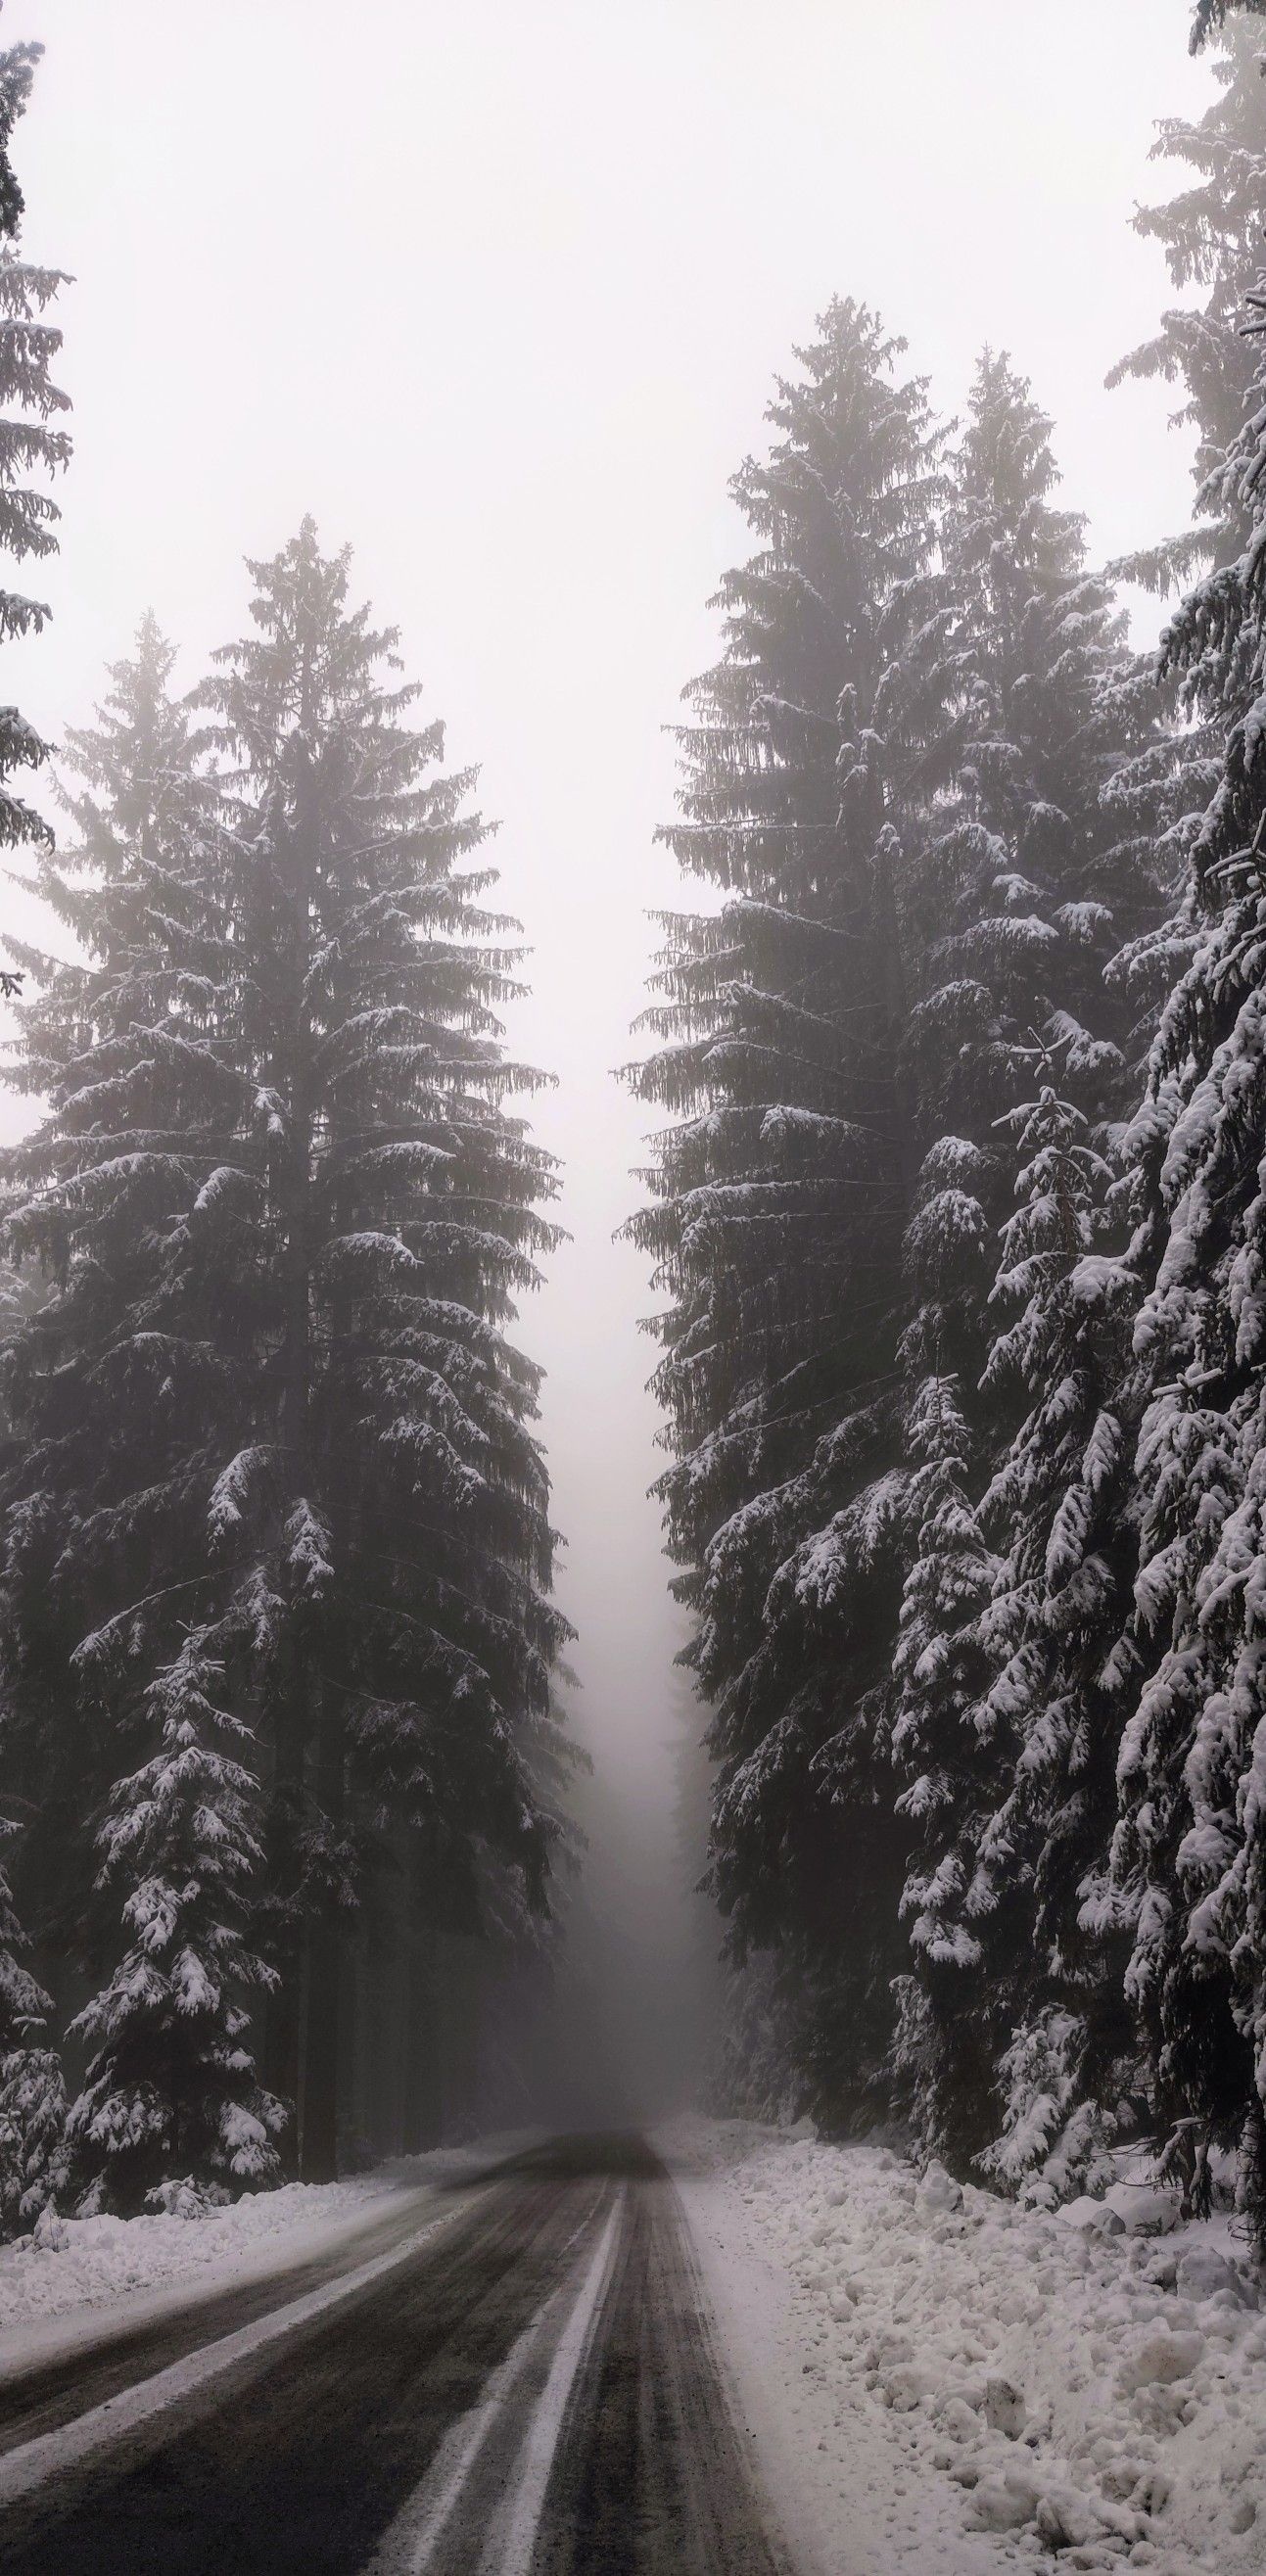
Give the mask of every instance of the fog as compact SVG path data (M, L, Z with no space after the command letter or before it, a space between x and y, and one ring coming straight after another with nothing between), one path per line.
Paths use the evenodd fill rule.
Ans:
M711 656L710 591L744 539L726 498L726 476L759 440L770 384L833 291L875 302L951 411L982 341L1007 346L1056 420L1068 504L1085 509L1100 559L1182 525L1189 512L1189 444L1165 431L1165 388L1102 389L1106 368L1152 328L1168 288L1159 254L1129 231L1132 204L1167 184L1145 161L1156 117L1200 110L1211 76L1186 58L1180 0L1068 0L1043 12L1000 1L842 0L359 0L8 0L5 41L37 36L49 50L14 156L28 198L27 251L75 272L62 309L77 454L64 490L63 554L44 582L56 616L6 688L51 736L84 717L145 606L181 645L184 679L244 620L243 556L273 552L310 509L327 544L354 547L356 590L402 628L407 663L448 725L450 759L479 762L509 907L524 921L533 990L511 1021L511 1043L558 1078L534 1114L561 1166L563 1246L521 1332L549 1370L543 1423L561 1532L560 1599L577 1630L575 1724L597 1767L582 1802L591 1840L585 1903L608 2055L640 2109L680 2091L700 2061L707 1946L674 1811L685 1695L672 1661L684 1634L660 1543L645 1263L614 1236L635 1201L643 1115L617 1084L654 945L647 909L676 899L675 871L652 838L673 803L672 723L681 684Z

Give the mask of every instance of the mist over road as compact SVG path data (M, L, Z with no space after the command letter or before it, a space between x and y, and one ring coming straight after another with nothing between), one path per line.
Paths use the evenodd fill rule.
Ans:
M412 2200L359 2244L357 2268L333 2279L317 2264L97 2344L81 2357L24 2371L0 2387L0 2557L9 2576L105 2576L113 2570L188 2576L560 2576L778 2576L784 2564L766 2533L742 2443L732 2420L680 2203L665 2168L638 2137L553 2141L461 2187L448 2214Z

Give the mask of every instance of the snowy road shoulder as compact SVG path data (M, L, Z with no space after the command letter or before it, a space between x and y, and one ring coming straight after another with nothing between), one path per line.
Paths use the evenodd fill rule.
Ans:
M1106 2233L1067 2214L1026 2213L984 2191L919 2190L908 2165L881 2147L831 2147L746 2123L688 2120L661 2132L656 2143L675 2171L770 2501L809 2576L987 2576L1004 2565L1099 2570L1138 2565L1168 2576L1266 2569L1266 2321L1218 2228L1162 2238Z
M233 2205L190 2219L160 2213L124 2220L103 2216L62 2222L53 2245L0 2246L0 2379L124 2329L140 2329L232 2289L319 2261L355 2265L361 2240L397 2208L403 2214L425 2194L474 2176L482 2167L530 2146L542 2134L536 2129L490 2136L465 2146L404 2158L373 2173L326 2185L294 2185L245 2195Z

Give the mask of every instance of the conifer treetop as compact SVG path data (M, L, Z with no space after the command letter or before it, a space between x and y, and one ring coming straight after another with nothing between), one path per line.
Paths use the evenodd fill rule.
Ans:
M1185 182L1166 200L1138 207L1133 227L1143 239L1159 244L1179 300L1162 313L1158 330L1117 362L1106 377L1110 387L1129 377L1176 386L1181 396L1172 424L1194 430L1195 520L1189 529L1157 546L1135 552L1116 569L1162 596L1208 563L1228 561L1244 542L1250 523L1234 493L1214 479L1243 426L1253 396L1254 362L1239 333L1245 295L1254 284L1266 196L1266 108L1261 31L1254 19L1233 17L1221 26L1211 65L1218 92L1198 119L1170 116L1159 121L1150 158L1176 164Z
M1266 0L1196 0L1190 35L1190 51L1194 54L1202 50L1211 37L1223 29L1227 20L1236 9L1243 9L1247 14L1260 16L1266 13Z
M11 239L16 237L24 210L24 198L11 164L10 147L14 127L29 103L35 69L45 50L39 43L26 43L0 51L0 233Z
M28 263L16 248L24 204L8 158L12 129L29 101L33 75L43 48L26 44L0 53L0 550L19 560L44 558L56 551L58 508L45 484L67 464L71 450L66 430L54 424L70 407L70 397L54 382L50 371L63 341L61 332L45 315L66 278L64 272ZM52 835L46 819L7 784L16 771L42 767L49 747L15 708L0 708L0 846L50 845ZM0 590L0 643L41 631L49 615L47 605L23 592L4 588Z

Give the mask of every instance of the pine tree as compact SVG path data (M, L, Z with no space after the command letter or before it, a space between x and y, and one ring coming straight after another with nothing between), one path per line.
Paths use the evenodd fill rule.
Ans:
M1086 572L1083 521L1055 507L1051 426L1006 358L985 352L972 386L965 427L951 455L944 542L958 748L950 790L940 798L921 872L924 952L906 1054L922 1117L943 1131L928 1148L906 1240L909 1315L901 1345L919 1439L945 1416L944 1371L958 1373L962 1418L948 1455L975 1459L976 1484L957 1493L960 1514L982 1513L975 1544L994 1548L998 1598L966 1618L946 1577L939 1516L922 1514L911 1547L905 1602L920 1605L920 1667L973 1674L974 1709L904 1715L893 1748L919 1771L900 1804L919 1819L919 1842L903 1906L915 1939L894 2048L894 2073L925 2143L965 2167L991 2140L991 2069L1023 2013L1046 2008L1056 1934L1031 1899L1041 1835L1017 1830L1043 1756L1023 1733L1017 1675L1045 1675L1078 1586L1046 1569L1062 1478L1083 1472L1076 1439L1097 1417L1043 1412L1046 1370L1067 1357L1080 1320L1063 1289L1074 1254L1088 1252L1071 1218L1092 1169L1104 1180L1104 1123L1128 1101L1147 982L1143 951L1154 941L1174 852L1153 845L1171 764L1104 581ZM1033 1069L1054 1057L1070 1098L1032 1100ZM930 1772L918 1760L925 1730L943 1713L949 1750ZM1003 1277L994 1285L996 1229L1018 1191L1022 1206L1004 1227ZM1068 1930L1068 1888L1037 1906ZM1020 1287L1024 1312L1000 1328L999 1309ZM1107 970L1124 939L1131 966L1112 981ZM1033 1708L1059 1725L1037 1680ZM908 1653L896 1651L909 1700Z
M1220 92L1197 122L1176 117L1160 121L1151 157L1184 165L1191 179L1170 201L1138 209L1133 226L1142 238L1160 243L1174 288L1184 299L1163 312L1159 331L1116 364L1107 380L1111 387L1127 376L1177 385L1184 395L1173 424L1195 429L1196 520L1182 535L1130 557L1119 570L1162 594L1209 562L1225 562L1240 551L1251 523L1234 477L1218 478L1217 469L1238 437L1253 393L1255 369L1237 326L1254 281L1266 193L1266 94L1262 74L1262 37L1251 18L1223 20L1204 10L1200 42L1217 27L1220 47L1212 67ZM1192 288L1206 290L1196 302Z
M672 918L651 1025L661 1047L635 1076L641 1095L675 1114L656 1144L652 1207L633 1224L670 1294L658 1384L677 1457L661 1484L672 1548L689 1569L679 1588L700 1620L692 1658L717 1715L713 1882L737 1951L773 1946L812 1999L802 2013L816 2099L855 2088L883 2057L905 1829L892 1815L883 1742L900 1581L891 1543L903 1493L898 1364L903 1234L918 1159L898 1059L905 1004L902 923L913 820L941 774L943 625L933 562L943 445L919 382L895 375L901 348L863 306L835 303L771 406L772 452L745 465L732 486L759 550L723 583L724 658L688 692L692 721L681 730L682 820L663 835L685 868L721 887L720 913Z
M63 334L45 317L61 286L69 282L63 272L31 265L16 248L24 204L8 155L13 126L26 108L42 47L22 44L0 54L0 548L18 561L43 558L57 549L54 528L60 512L49 493L26 480L34 472L48 477L66 466L71 451L68 434L51 423L69 408L69 397L53 383L50 374ZM48 823L9 785L16 772L42 765L48 747L15 707L0 708L0 845L46 844L50 837ZM47 607L20 593L0 589L0 642L40 631L48 617Z
M1266 715L1266 383L1259 377L1258 406L1220 470L1209 512L1252 514L1253 536L1238 560L1207 575L1174 618L1163 645L1166 665L1181 673L1194 708L1231 717L1225 767L1194 847L1194 881L1207 935L1165 1009L1153 1049L1145 1102L1131 1136L1140 1207L1130 1261L1146 1292L1134 1337L1143 1417L1137 1457L1141 1543L1134 1623L1119 1638L1114 1662L1131 1679L1133 1706L1118 1760L1121 1813L1113 1854L1117 1911L1133 1942L1126 1983L1146 2049L1154 2113L1164 2129L1198 2122L1208 2136L1246 2140L1251 2192L1261 2206L1262 2093L1266 2083L1266 1877L1260 1709L1262 1460L1266 1450L1261 1163L1266 1134L1262 1031L1263 842L1266 783L1260 752ZM1266 280L1251 303L1266 314Z
M69 801L78 839L66 861L41 852L36 884L86 962L75 965L20 951L44 990L27 1007L12 1080L52 1102L42 1128L6 1157L8 1249L43 1268L51 1294L14 1331L4 1351L10 1431L0 1492L5 1512L6 1771L33 1809L24 1862L48 1955L95 1962L108 1937L90 1902L94 1816L109 1803L121 1745L141 1751L156 1725L156 1676L207 1580L203 1442L227 1390L214 1335L181 1293L178 1245L198 1179L198 1122L222 1114L223 1086L214 1075L198 1102L186 1028L203 1010L218 921L207 938L210 812L188 716L168 695L173 653L147 618L132 662L116 665L98 726L69 738L84 789ZM156 2171L134 2095L130 2138L118 2087L109 2109L101 2064L69 2127L82 2172L108 2166L119 2199L132 2206ZM156 2151L197 2132L162 2089L179 2053L163 2042L149 2094L149 2145ZM200 1831L212 1839L234 1816L207 1780ZM204 2089L199 2144L217 2161L225 2132ZM223 2050L240 2059L238 2002L225 1991L219 2036ZM142 1906L160 1856L154 1834L131 1842L150 1875L133 1893ZM225 2058L224 2114L242 2093L245 2067ZM139 1936L132 1964L156 1938L157 1918ZM105 2029L89 2012L80 2027L95 2038Z
M1006 357L984 352L972 385L965 427L952 452L942 540L950 618L948 667L955 732L953 773L929 816L930 831L913 876L909 1020L903 1043L905 1071L926 1148L906 1237L909 1313L901 1350L914 1393L920 1373L958 1375L978 1443L998 1438L997 1418L986 1423L974 1393L992 1338L989 1304L995 1234L1014 1195L1014 1110L1030 1096L1035 1057L1056 1048L1065 1083L1091 1117L1101 1119L1128 1097L1141 956L1134 977L1111 983L1107 967L1126 942L1134 955L1152 935L1165 898L1148 833L1158 808L1156 728L1105 581L1086 570L1083 520L1054 506L1051 425ZM1137 773L1129 796L1117 792L1125 766Z
M50 2000L23 1963L23 1955L29 1947L15 1908L12 1888L8 1876L0 1871L0 2050L7 2051L29 2028L41 2026L51 2008ZM6 1822L2 1829L5 1841L15 1835L16 1827Z
M1237 8L1254 15L1266 14L1266 0L1196 0L1190 39L1190 50L1194 53L1200 51L1211 35L1224 30L1226 21Z
M514 1869L539 1904L554 1828L535 1791L521 1731L548 1712L550 1664L564 1628L544 1596L550 1565L546 1475L530 1429L539 1375L500 1330L553 1236L536 1211L553 1186L548 1163L504 1105L506 1092L536 1079L504 1059L495 1009L516 989L503 919L480 906L491 872L468 864L487 828L462 810L472 776L427 777L443 746L438 725L416 734L402 721L418 690L390 684L396 640L347 607L347 559L323 560L308 521L297 541L256 574L255 635L220 655L221 675L203 691L227 770L221 839L242 961L225 997L241 1036L255 1146L251 1178L266 1248L264 1342L246 1437L222 1490L228 1530L281 1544L293 1614L268 1638L274 1888L289 1928L306 1924L303 2163L315 2177L333 2167L337 2091L340 1916L356 1886L356 1834L402 1819L417 1825L437 1873L469 1890L481 1843ZM280 2089L293 2093L293 2022L277 2022Z
M897 1803L916 1828L916 1849L901 1901L918 1973L902 1981L893 2059L919 2145L956 2161L973 2144L981 2099L988 2093L992 2063L988 2032L962 2003L963 1971L977 1966L982 1952L970 1918L977 1907L970 1803L978 1762L980 1696L987 1669L979 1625L996 1573L972 1499L969 1435L954 1380L932 1376L920 1385L906 1426L913 1471L908 1502L916 1549L903 1594L893 1671L898 1693L892 1732L893 1760L907 1782Z
M24 1963L30 1945L19 1921L8 1876L0 1866L0 2236L10 2236L32 2223L64 2184L66 2103L59 2058L44 2043L45 2026L53 2004ZM0 1835L7 1841L17 1829L4 1823Z
M1113 952L1152 933L1162 902L1139 810L1148 796L1109 800L1124 760L1164 762L1107 583L1087 571L1081 519L1055 507L1050 425L1005 356L981 359L962 436L950 454L922 416L910 560L869 539L898 492L879 444L865 444L854 307L838 307L810 360L812 402L785 388L773 413L784 440L739 486L771 547L728 586L729 656L693 694L702 721L683 738L691 782L673 848L732 891L719 916L674 924L656 1033L669 1042L640 1076L643 1093L681 1114L658 1147L657 1205L638 1226L673 1295L659 1384L682 1456L663 1484L674 1545L696 1568L682 1588L701 1613L697 1669L719 1712L714 1884L744 1940L781 1944L789 1975L820 1991L807 2036L820 2100L839 2099L884 2057L910 1802L888 1819L901 1598L935 1600L941 1567L921 1555L937 1529L910 1485L905 1425L942 1406L946 1378L960 1381L973 1453L987 1459L1009 1428L974 1391L989 1348L993 1232L1004 1212L1015 1154L998 1122L1030 1092L1035 1047L1054 1046L1083 1113L1100 1120L1126 1097L1137 993L1105 979ZM988 1749L963 1734L952 1796L920 1816L915 1881L937 1882L936 1834L951 1878L970 1816L994 1803ZM907 1987L899 2052L908 2070L916 1995ZM831 2029L847 2029L855 2066L832 2054Z
M4 1520L4 1778L27 1803L22 1866L46 1945L73 1957L90 1937L84 1894L94 1875L93 1812L117 1773L118 1726L136 1701L67 1686L77 1646L128 1597L161 1596L200 1559L203 1514L183 1494L170 1447L182 1342L160 1323L163 1259L156 1224L191 1194L181 1137L163 1124L190 1063L178 1048L179 1011L215 950L199 951L204 905L197 885L210 822L188 715L167 694L174 653L147 619L133 661L115 666L98 726L67 738L84 787L70 802L76 838L66 858L37 853L36 886L83 963L18 950L42 990L21 1012L23 1029L7 1079L20 1092L53 1103L45 1123L5 1157L5 1252L47 1290L9 1320L2 1357L7 1432L0 1458L0 1507ZM206 1378L209 1346L195 1335L188 1365Z
M25 44L0 51L0 234L11 240L17 236L24 211L23 195L12 164L10 150L14 127L29 102L35 69L43 54L43 47L37 44Z
M253 2060L243 2045L252 1993L271 1979L244 1939L243 1904L262 1855L256 1835L259 1783L238 1757L252 1741L249 1726L218 1703L223 1681L210 1634L194 1630L144 1694L160 1736L160 1750L137 1773L115 1785L100 1834L104 1881L128 1886L123 1912L130 1944L107 1984L71 2025L95 2048L67 2130L72 2153L104 2171L111 2200L130 2209L167 2178L207 2175L260 2184L276 2176L279 2161L271 2138L284 2127L284 2107L256 2085Z
M1014 1120L1020 1132L1019 1204L1006 1228L994 1299L1001 1314L985 1377L1005 1403L1009 1387L1027 1408L981 1503L985 1527L996 1534L1003 1561L984 1629L991 1667L979 1720L991 1753L991 1797L979 1819L976 1849L977 1912L991 1922L984 1981L1004 2075L1002 2132L986 2148L985 2167L1014 2185L1036 2169L1062 2192L1086 2181L1105 2134L1089 2106L1126 2091L1130 2034L1121 1994L1122 1958L1102 1896L1115 1813L1114 1764L1124 1707L1118 1677L1102 1668L1102 1637L1127 1600L1134 1559L1130 1511L1133 1420L1120 1403L1132 1310L1130 1280L1113 1255L1112 1168L1094 1144L1084 1115L1049 1082Z
M60 2054L32 2029L19 2046L0 2056L0 2234L8 2237L28 2232L68 2189L70 2178L67 2098Z
M1067 1079L1092 1109L1103 1109L1121 1080L1125 1005L1104 985L1105 967L1124 941L1154 919L1159 904L1135 835L1124 835L1105 791L1126 758L1145 749L1151 719L1130 687L1133 666L1107 583L1087 570L1083 518L1055 506L1052 426L1007 358L985 350L973 379L964 428L951 454L943 537L957 731L952 789L940 802L920 872L918 980L906 1052L925 1125L965 1136L997 1159L993 1204L1001 1216L1009 1194L997 1123L1029 1093L1035 1044L1059 1045Z
M205 1709L187 1763L220 1767L242 1869L197 1879L201 1956L220 1901L231 1959L214 2027L187 2034L204 2067L220 2064L229 2119L251 2088L240 2062L242 1997L276 1972L263 2035L270 2093L295 2101L303 1998L302 2167L314 2179L334 2169L340 2082L339 2003L354 1903L405 1831L435 1882L470 1895L489 1856L541 1900L553 1828L531 1774L560 1624L545 1596L549 1555L545 1474L530 1430L538 1375L502 1330L548 1231L535 1211L550 1169L503 1102L527 1077L503 1055L494 1014L514 971L473 854L485 829L465 808L469 777L439 772L442 732L407 725L413 691L391 680L394 640L348 606L346 559L324 560L310 525L256 576L255 635L221 655L200 742L163 694L162 648L149 636L96 734L82 744L85 892L67 876L50 887L93 954L87 970L58 969L28 1016L20 1079L53 1101L46 1124L11 1160L10 1242L46 1262L58 1293L8 1354L16 1443L5 1484L11 1724L38 1783L42 1714L74 1675L75 1715L58 1724L107 1798L107 1889L140 1942L150 1829L175 1853L188 1827L153 1691L188 1650L225 1674L207 1707L253 1730L239 1760ZM81 2155L105 2152L116 2102L163 2080L149 2141L176 2136L166 2005L132 1989L125 1961L84 2019L101 2061L74 2119ZM250 1881L240 1942L236 1914L256 1838L267 1856Z

